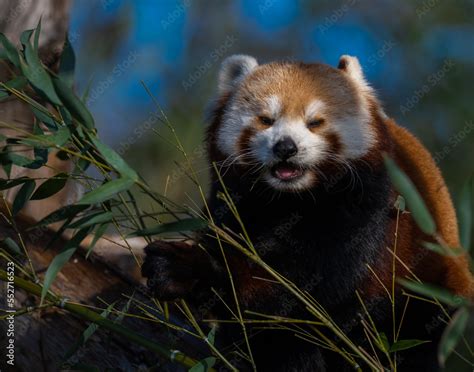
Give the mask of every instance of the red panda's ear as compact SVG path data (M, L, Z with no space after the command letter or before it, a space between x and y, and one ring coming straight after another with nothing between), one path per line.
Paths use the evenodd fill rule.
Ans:
M241 81L258 66L257 60L253 57L246 55L234 55L225 59L222 64L219 72L218 83L218 89L220 94L229 92L236 88Z
M353 83L362 94L364 102L368 103L368 100L370 100L372 105L377 105L377 112L384 118L388 118L384 111L382 105L378 99L374 90L369 84L366 80L361 66L357 57L346 55L340 57L338 69L343 71Z
M346 73L353 82L359 87L365 90L368 89L370 90L370 87L365 78L363 73L362 68L357 57L346 55L341 56L339 61L338 68Z

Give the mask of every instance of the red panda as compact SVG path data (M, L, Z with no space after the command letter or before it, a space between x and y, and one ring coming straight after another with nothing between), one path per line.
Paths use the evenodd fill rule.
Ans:
M355 342L365 343L363 332L348 326L360 311L356 290L371 307L371 316L387 335L391 335L392 315L386 289L392 286L394 238L397 234L395 276L402 278L415 276L423 281L444 287L457 295L474 298L474 283L466 256L442 256L423 247L421 243L430 239L418 227L409 213L397 213L395 205L398 195L391 183L382 158L387 153L410 177L423 197L436 223L439 234L450 247L460 246L456 216L448 190L438 168L430 154L414 136L387 117L373 90L366 81L357 58L343 55L337 68L321 64L286 62L259 65L253 57L235 54L224 61L219 74L218 96L211 111L206 138L210 163L216 163L226 187L235 198L235 203L246 229L258 252L266 263L315 298ZM141 270L157 298L167 300L182 298L197 302L210 294L211 287L221 290L232 304L229 280L217 242L204 232L196 236L196 244L153 242L146 249L147 257ZM353 368L339 356L311 343L295 338L291 332L251 330L250 343L258 371L298 371L343 370ZM267 276L265 271L231 247L224 247L240 305L244 310L280 316L284 301L291 297L281 285L261 278ZM396 316L398 321L406 310L400 339L434 340L405 353L398 371L437 370L436 345L442 330L427 330L426 324L439 314L439 308L422 301L413 301L404 309L405 300L400 285L396 284ZM241 232L240 226L218 195L223 189L215 171L212 171L208 204L216 224ZM303 307L293 303L284 313L289 318L308 318ZM240 330L222 326L222 337L235 342L242 337ZM232 316L226 309L214 309L218 319Z

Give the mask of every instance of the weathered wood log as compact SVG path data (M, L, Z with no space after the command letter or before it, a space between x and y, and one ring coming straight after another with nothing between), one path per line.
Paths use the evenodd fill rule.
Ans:
M160 366L159 370L181 370L178 366L172 365L164 359L144 348L128 341L119 335L100 329L95 333L93 337L68 360L63 359L68 351L79 339L89 323L56 307L52 307L15 317L15 370L22 371L40 370L49 371L59 371L63 363L71 366L77 363L94 366L102 370L108 369L126 371L137 370L143 367ZM115 309L120 310L128 300L128 295L148 304L147 296L141 294L140 289L136 284L125 281L100 262L84 259L80 254L76 254L63 268L52 285L51 290L72 302L105 308L107 303L116 302ZM44 244L51 239L51 232L47 230L42 232L42 238L37 240L34 233L22 235L35 270L42 281L46 269L53 258L67 241L60 239L49 249L44 251ZM164 326L148 321L125 317L123 324L148 339L166 345L170 341L165 339ZM15 308L20 309L38 305L40 299L16 288L15 293ZM0 362L0 367L7 367L5 353L8 323L3 321L0 324ZM0 236L12 238L19 243L17 231L2 219L0 226ZM0 309L6 309L6 283L0 282ZM4 259L0 259L0 269L5 270L8 262ZM28 226L20 222L16 228L24 232ZM128 311L137 314L141 313L132 306Z
M46 57L43 61L49 60L51 65L54 61L54 58L59 56L62 47L69 22L70 0L2 0L0 3L1 12L0 21L0 30L17 44L22 31L36 27L41 18L42 24L42 31L40 39L40 49Z

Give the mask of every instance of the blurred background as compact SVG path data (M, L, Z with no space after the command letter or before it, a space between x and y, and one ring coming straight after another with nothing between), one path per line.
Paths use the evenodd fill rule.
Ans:
M358 56L368 79L376 89L385 105L387 113L418 136L434 155L446 178L451 191L456 195L473 170L474 150L474 111L472 86L474 73L474 5L473 1L401 0L357 1L231 0L209 1L174 0L154 1L99 0L94 2L75 1L72 13L70 37L77 53L77 87L80 93L89 88L88 106L96 117L101 137L116 149L160 192L165 192L176 201L189 202L188 196L195 199L195 188L187 179L182 156L166 140L170 137L165 125L159 119L160 113L142 84L149 88L176 129L195 167L206 185L207 171L202 144L205 106L215 93L217 70L224 57L236 53L252 54L261 62L283 59L323 62L335 66L343 53Z

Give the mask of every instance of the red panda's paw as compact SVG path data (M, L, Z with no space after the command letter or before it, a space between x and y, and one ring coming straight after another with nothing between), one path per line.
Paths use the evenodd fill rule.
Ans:
M145 248L146 256L145 261L142 266L142 275L147 278L147 285L153 292L154 296L160 300L169 301L188 297L199 280L194 265L196 265L196 255L200 255L199 248L182 242L174 242L154 241Z

